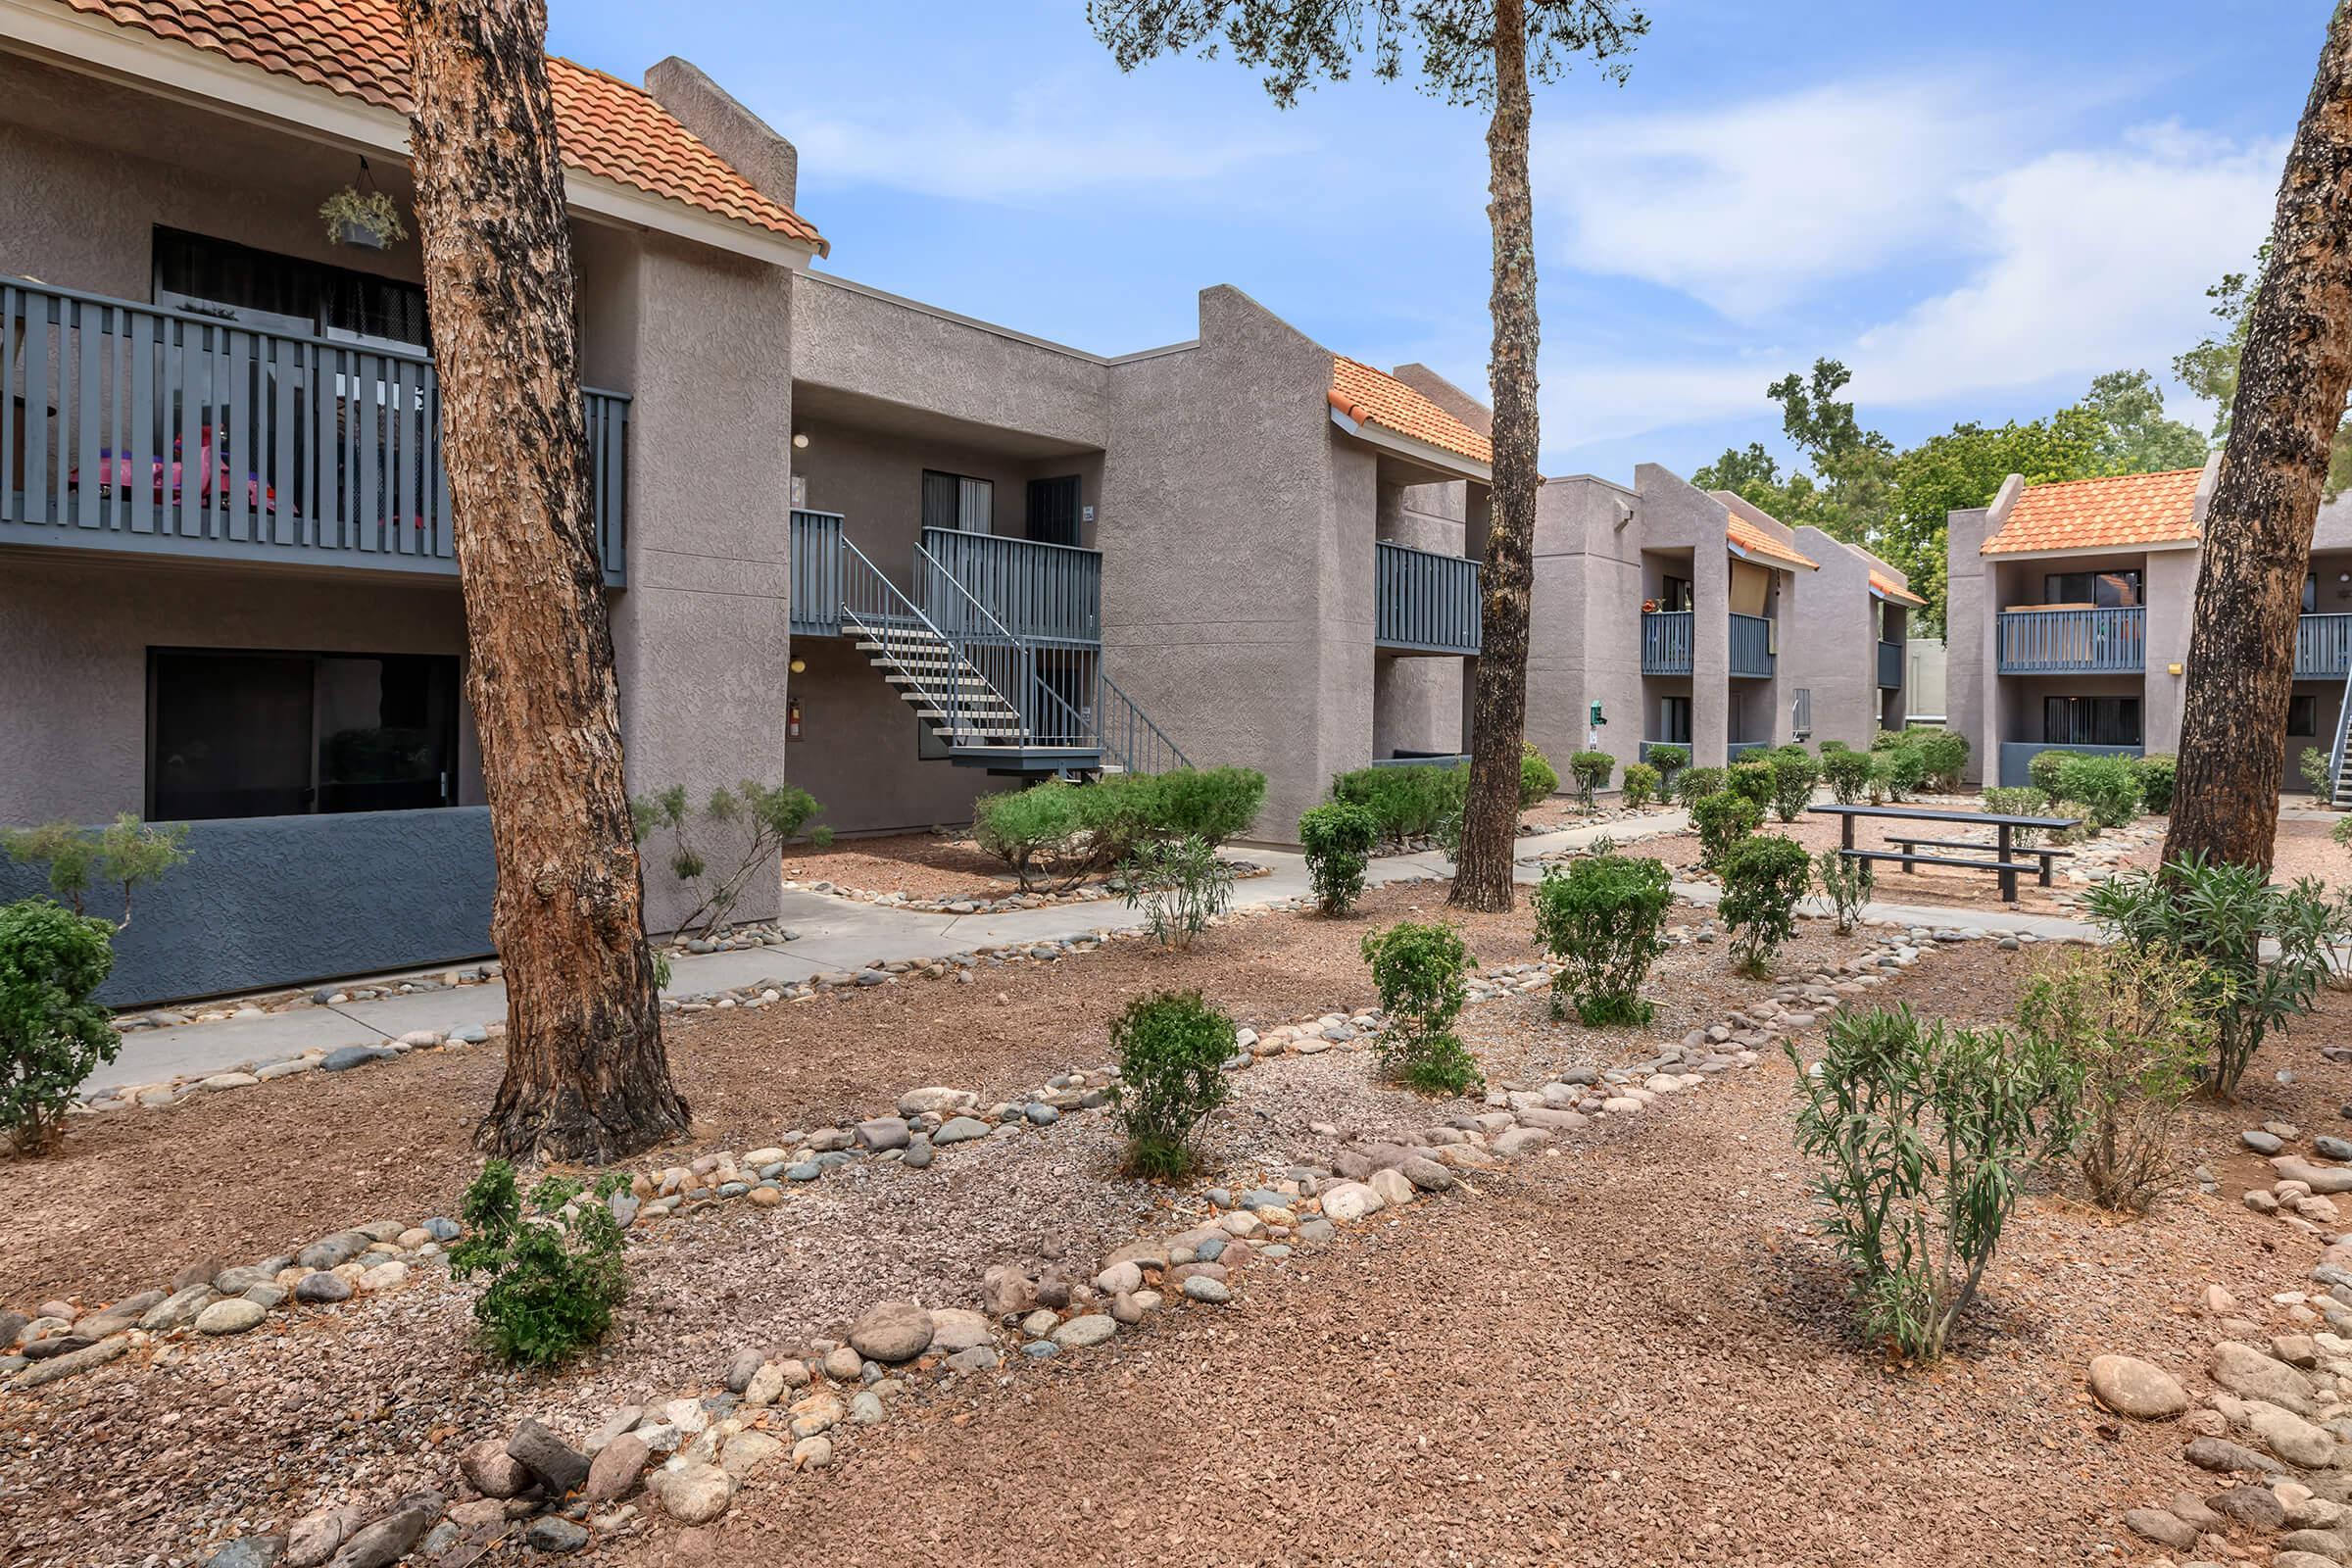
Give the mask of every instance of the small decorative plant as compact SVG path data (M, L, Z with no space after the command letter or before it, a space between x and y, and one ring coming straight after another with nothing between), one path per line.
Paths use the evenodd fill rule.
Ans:
M1580 1021L1589 1026L1649 1023L1655 1009L1639 993L1654 959L1668 950L1661 934L1672 903L1670 876L1661 860L1601 854L1546 869L1534 894L1538 942L1564 966L1554 983L1553 1008L1556 1015L1572 1004Z
M1725 790L1698 799L1690 808L1690 820L1700 839L1702 868L1720 873L1729 853L1762 823L1763 809L1756 802Z
M1622 798L1627 808L1639 810L1646 808L1653 800L1660 799L1660 774L1656 768L1646 763L1635 762L1626 766L1622 783Z
M1615 769L1615 760L1610 753L1599 751L1580 751L1573 754L1570 760L1571 773L1576 783L1580 809L1588 813L1594 809L1596 794L1606 787Z
M1720 869L1725 891L1717 914L1732 935L1732 952L1738 970L1756 979L1769 976L1772 957L1794 931L1796 905L1808 889L1812 862L1801 845L1781 835L1761 835L1745 838L1725 856Z
M1111 1043L1121 1069L1111 1087L1113 1123L1127 1140L1124 1167L1130 1174L1155 1179L1174 1179L1189 1173L1198 1158L1191 1142L1195 1129L1230 1098L1230 1084L1223 1064L1236 1051L1236 1030L1232 1018L1204 1002L1199 991L1163 993L1133 1002L1111 1025Z
M451 1253L453 1278L488 1274L489 1285L475 1303L475 1317L495 1354L514 1364L544 1368L571 1359L604 1338L627 1287L621 1231L607 1202L581 1200L586 1190L576 1180L545 1178L523 1199L510 1163L492 1158L464 1195L460 1213L467 1236ZM626 1183L626 1177L612 1172L595 1195L606 1197L611 1182Z
M2169 815L2175 787L2178 765L2177 755L2170 753L2149 753L2135 760L2134 771L2140 785L2143 808L2150 814Z
M1298 830L1311 884L1321 912L1332 917L1346 913L1363 894L1369 858L1378 838L1378 821L1368 808L1347 802L1331 802L1308 809L1299 819Z
M1540 750L1531 742L1523 742L1520 771L1519 805L1523 812L1556 792L1559 782L1557 771Z
M1711 767L1686 767L1675 773L1672 786L1676 801L1687 808L1692 808L1702 798L1725 791L1727 774L1724 769Z
M123 910L116 931L129 927L134 890L155 881L189 858L185 844L189 829L187 823L153 825L126 811L104 829L85 829L71 822L57 821L25 829L0 829L0 849L18 863L44 865L51 892L78 914L85 913L85 901L95 886L119 887Z
M1163 948L1187 952L1200 933L1229 908L1235 878L1233 868L1219 858L1210 841L1197 835L1177 839L1149 841L1138 848L1121 868L1127 907L1145 909L1148 930Z
M2142 797L2139 777L2131 760L2119 756L2085 756L2069 759L2058 770L2058 795L2082 806L2100 829L2127 826L2138 815Z
M408 232L395 203L387 192L372 188L364 191L349 185L331 194L318 211L330 243L378 251L408 238Z
M1847 857L1837 847L1821 851L1814 864L1824 897L1831 905L1837 931L1840 936L1850 933L1858 922L1861 911L1873 896L1875 880L1873 863L1869 860Z
M2332 806L2333 782L2330 774L2329 754L2317 748L2306 748L2297 759L2298 770L2305 783L2320 804Z
M1667 800L1673 788L1676 774L1690 764L1690 759L1689 748L1681 745L1653 745L1646 748L1642 760L1657 770L1659 782L1656 798L1661 801Z
M1760 807L1769 807L1774 795L1774 775L1771 763L1765 760L1744 759L1732 764L1727 772L1725 788L1735 794L1752 801Z
M0 1124L20 1152L29 1153L47 1147L55 1138L82 1081L99 1066L115 1059L121 1043L106 1008L91 999L112 968L111 926L104 920L83 916L44 898L0 905Z
M636 840L641 846L658 830L671 835L670 871L698 900L678 924L678 934L709 934L723 927L757 876L765 869L772 881L774 858L784 844L807 831L809 842L819 847L832 843L830 828L810 825L822 808L809 793L790 784L767 786L747 779L736 789L716 788L703 808L699 828L683 786L673 786L658 795L631 799L630 808ZM715 875L698 841L703 831L712 831L740 853L734 867Z
M1772 807L1783 823L1793 822L1809 804L1822 772L1822 763L1801 748L1792 745L1777 749L1769 759L1772 775Z
M1467 1000L1465 978L1471 959L1458 934L1449 925L1406 921L1364 938L1360 949L1372 971L1386 1016L1375 1046L1387 1072L1409 1087L1429 1093L1462 1095L1483 1081L1475 1060L1452 1028Z
M1821 759L1823 773L1835 799L1842 805L1858 805L1867 795L1875 759L1872 754L1855 752L1842 748L1832 750L1825 746Z
M1983 791L1982 800L1986 811L2000 815L2050 815L2052 803L2038 790L2029 787L1990 787ZM2011 830L2013 844L2020 849L2034 848L2038 845L2043 829L2016 826Z

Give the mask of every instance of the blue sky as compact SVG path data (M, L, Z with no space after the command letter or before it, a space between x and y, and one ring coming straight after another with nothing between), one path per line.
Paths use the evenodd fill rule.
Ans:
M2267 230L2285 145L2308 89L2330 0L1975 0L1964 6L1859 0L1652 0L1653 27L1623 89L1579 71L1537 93L1536 171L1545 471L1628 476L1637 461L1688 469L1749 439L1783 446L1764 385L1827 353L1851 364L1863 418L1905 444L1965 418L2036 417L2076 396L2101 369L2168 367L2206 328L2204 286L2248 258ZM1082 0L866 0L859 5L552 0L552 49L631 79L672 52L696 61L802 149L800 207L833 241L828 271L1102 353L1121 353L1194 336L1199 288L1234 283L1332 348L1384 367L1417 359L1483 392L1489 258L1482 116L1360 74L1284 112L1232 61L1162 60L1123 77L1085 26Z

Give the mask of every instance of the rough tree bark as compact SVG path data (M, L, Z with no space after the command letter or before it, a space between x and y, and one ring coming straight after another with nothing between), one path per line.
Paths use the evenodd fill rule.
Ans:
M1530 93L1526 56L1526 21L1522 0L1495 0L1494 9L1494 103L1488 135L1493 250L1491 388L1494 401L1491 520L1482 579L1482 651L1476 674L1468 793L1451 904L1495 912L1513 907L1521 752L1524 735L1532 542L1539 483L1537 364L1539 333L1529 164Z
M2205 524L2166 860L2192 854L2268 868L2273 860L2300 594L2335 429L2343 416L2352 369L2352 4L2339 4L2329 24L2311 93L2286 160L2272 238L2272 254L2249 320L2229 436Z
M476 1141L492 1154L606 1162L685 1131L689 1114L666 1064L623 774L611 635L590 511L590 482L574 326L575 280L544 45L543 0L401 0L414 65L413 164L469 661L466 686L479 736L498 873L492 931L509 993L506 1075Z

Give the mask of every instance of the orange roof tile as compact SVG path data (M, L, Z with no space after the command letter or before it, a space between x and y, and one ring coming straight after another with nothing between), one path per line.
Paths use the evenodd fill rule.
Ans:
M402 113L411 113L408 50L395 0L60 0L71 9ZM640 88L559 57L549 57L550 82L564 162L573 170L822 248L825 243L811 223L762 193Z
M1786 564L1809 569L1819 569L1817 564L1735 513L1727 510L1727 538L1730 544L1743 554L1765 556Z
M2034 485L2024 488L1998 532L1981 544L1982 555L2132 546L2195 540L2195 499L2204 469L2198 467Z
M1392 376L1343 356L1335 356L1329 401L1332 407L1358 423L1368 422L1484 465L1492 465L1492 443L1418 391Z
M1914 607L1925 607L1925 600L1885 574L1874 570L1869 573L1869 582L1871 590L1886 598Z

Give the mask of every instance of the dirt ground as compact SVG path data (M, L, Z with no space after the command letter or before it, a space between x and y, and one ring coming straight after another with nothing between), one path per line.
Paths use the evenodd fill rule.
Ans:
M2082 1381L2089 1357L2114 1349L2157 1360L2196 1387L2210 1329L2189 1310L2210 1282L2254 1304L2303 1280L2308 1250L2224 1194L2174 1198L2147 1221L2119 1222L2061 1191L2030 1198L2013 1220L1956 1353L1934 1372L1893 1367L1857 1342L1788 1135L1793 1068L1777 1061L1484 1180L1474 1201L1444 1201L1252 1276L1242 1312L1181 1315L1013 1386L947 1399L843 1448L833 1474L753 1490L717 1527L663 1527L617 1557L640 1568L683 1568L757 1560L900 1560L951 1551L959 1563L1123 1562L1148 1557L1209 1563L1567 1563L1598 1568L1702 1563L1843 1568L2085 1562L2118 1542L2118 1510L2214 1481L2184 1464L2178 1426L2118 1423L2089 1403ZM2352 1023L2352 1004L2331 994L2319 1023L2264 1061L2299 1074L2287 1087L2266 1075L2245 1106L2200 1108L2189 1129L2192 1153L2216 1159L2240 1128L2272 1115L2330 1127L2352 1072L2318 1061L2314 1044ZM1934 957L1894 993L1923 1010L1976 1022L2001 1017L2025 972L2051 956L1968 950Z
M783 857L783 879L805 883L823 880L842 888L866 893L900 893L917 899L1002 898L1017 892L1017 882L1004 861L979 850L968 835L923 832L842 840L824 849L804 845L790 846Z

